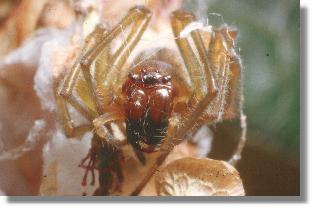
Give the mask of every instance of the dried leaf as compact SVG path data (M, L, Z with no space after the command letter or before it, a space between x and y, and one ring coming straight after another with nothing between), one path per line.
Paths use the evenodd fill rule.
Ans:
M177 160L169 164L162 171L158 173L155 179L156 184L157 194L163 196L243 196L245 193L241 179L237 170L226 162L217 160L192 158L189 157Z

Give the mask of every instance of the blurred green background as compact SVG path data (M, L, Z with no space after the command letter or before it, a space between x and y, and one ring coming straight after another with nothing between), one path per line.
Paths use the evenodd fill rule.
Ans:
M227 24L237 27L239 31L238 44L244 68L243 70L245 94L245 112L248 117L248 142L241 161L238 166L246 187L247 194L252 195L300 195L299 187L300 119L300 49L299 43L300 37L300 14L299 1L295 0L213 0L207 1L200 0L196 1L186 1L184 6L194 11L202 18L208 17L210 23L215 24L222 23L222 18L210 13L220 13ZM237 121L218 124L215 130L216 137L213 150L209 156L213 158L227 159L231 153L232 148L239 136L239 125Z

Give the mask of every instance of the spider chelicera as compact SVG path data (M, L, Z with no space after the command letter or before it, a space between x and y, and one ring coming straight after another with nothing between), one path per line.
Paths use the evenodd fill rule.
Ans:
M123 179L120 163L123 159L121 147L126 142L119 142L115 139L111 124L114 123L124 134L127 139L126 143L131 145L142 164L146 163L144 153L159 151L159 156L139 185L133 190L132 195L137 195L157 169L164 161L175 145L190 137L203 125L235 117L239 91L240 71L241 67L239 57L235 50L236 30L225 25L218 28L213 28L210 32L197 29L190 31L188 37L181 37L180 33L191 23L196 21L195 16L191 13L180 10L171 13L171 24L178 51L164 48L147 57L142 52L129 67L125 67L127 60L146 29L151 18L151 12L145 7L139 6L130 10L120 23L109 31L98 25L86 39L84 46L80 55L69 72L60 83L56 96L58 111L62 119L66 135L71 137L79 135L87 131L94 130L92 144L89 153L79 165L87 170L81 184L85 185L88 172L91 172L93 185L95 180L94 173L95 168L99 171L99 187L95 194L104 195L109 195L112 191L114 184L121 184ZM72 106L88 120L87 124L79 126L75 125L69 113L68 104ZM113 52L111 43L126 30L128 35L123 43ZM183 67L187 70L188 78L182 73ZM127 73L123 76L125 69Z

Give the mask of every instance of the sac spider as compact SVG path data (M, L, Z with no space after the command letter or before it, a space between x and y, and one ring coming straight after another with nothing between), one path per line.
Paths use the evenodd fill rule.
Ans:
M125 69L127 75L123 76L124 70L127 60L146 29L151 18L151 12L143 6L139 6L130 10L126 16L110 32L99 25L86 39L85 44L80 55L69 72L61 82L56 94L58 110L64 124L65 133L69 137L80 135L87 131L94 130L91 148L88 155L82 161L80 166L86 169L82 184L85 185L88 172L92 173L92 184L94 184L94 168L99 171L99 187L95 194L106 195L119 188L123 178L120 164L123 159L121 148L125 143L115 139L111 124L114 123L123 132L142 164L146 162L143 152L160 152L159 156L139 185L133 190L132 195L137 195L162 163L174 147L186 138L190 138L202 125L215 123L222 120L234 118L236 112L240 73L240 60L234 48L237 31L227 26L223 26L210 32L202 31L198 29L192 30L187 37L180 37L180 33L191 23L196 21L195 16L191 13L179 10L172 13L171 22L174 37L179 52L164 48L147 57L142 53L135 59L134 63ZM88 124L77 126L72 120L67 104L71 105L88 120ZM112 43L123 31L129 31L126 40L112 53ZM184 63L176 63L178 52ZM189 76L189 81L182 72L184 66Z

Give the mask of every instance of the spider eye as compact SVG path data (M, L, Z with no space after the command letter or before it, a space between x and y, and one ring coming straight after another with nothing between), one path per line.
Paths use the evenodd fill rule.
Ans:
M170 80L171 82L171 76L168 75L168 76L163 77L162 81L165 83L169 82Z
M140 76L137 74L133 73L129 73L128 76L130 79L134 80L138 80Z
M162 76L158 73L154 72L149 72L151 73L145 73L147 74L143 75L143 83L146 84L154 84L158 82L158 81L161 77Z

